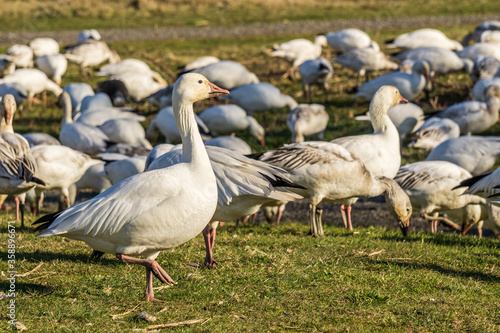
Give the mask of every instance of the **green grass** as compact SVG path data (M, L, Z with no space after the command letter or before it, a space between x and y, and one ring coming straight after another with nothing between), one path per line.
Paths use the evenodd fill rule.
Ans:
M178 26L231 25L261 22L280 22L314 20L349 19L382 19L390 17L427 16L470 14L491 14L499 11L498 4L495 0L487 0L472 2L464 0L448 1L429 0L416 2L401 1L363 0L355 2L349 1L296 0L292 1L280 0L273 1L253 0L238 0L226 1L212 0L198 1L192 0L170 1L136 0L99 1L95 0L63 2L54 0L38 1L31 0L23 1L6 0L2 2L0 27L0 31L35 31L85 29L134 28L160 26Z
M30 233L17 233L17 270L20 274L30 271L43 262L41 267L27 276L18 278L16 287L19 293L16 298L18 320L34 332L128 332L154 324L173 323L204 318L204 322L172 330L176 332L291 332L494 332L500 330L500 308L498 304L500 276L498 241L443 234L434 235L415 233L404 239L396 230L369 227L359 229L359 234L349 235L340 226L326 225L326 238L318 239L307 236L308 226L300 223L286 223L277 227L269 225L244 225L237 228L232 223L218 229L215 254L220 266L214 270L191 268L187 264L191 262L203 262L204 244L201 236L179 247L162 253L157 260L179 285L159 290L155 294L164 303L145 303L140 297L144 290L144 272L142 267L124 264L108 255L99 261L88 262L89 249L84 243L56 237L37 239ZM134 316L143 311L158 318L154 323L135 321ZM2 259L6 257L7 236L4 231L0 236ZM11 216L2 217L2 226L5 231L6 220ZM9 286L1 281L3 291ZM160 287L159 281L155 280L154 287ZM112 315L122 314L131 311L114 319Z

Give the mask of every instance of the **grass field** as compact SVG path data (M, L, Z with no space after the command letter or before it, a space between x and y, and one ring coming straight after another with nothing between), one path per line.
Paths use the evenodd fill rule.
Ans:
M174 324L169 330L179 332L500 332L500 296L499 241L494 239L481 239L441 233L435 235L415 233L404 239L394 228L358 228L359 234L352 236L336 225L327 224L322 240L307 237L308 227L303 221L293 221L277 227L269 225L244 225L237 228L232 222L219 229L215 254L220 266L214 270L202 270L188 266L190 262L203 262L204 244L201 236L179 247L162 253L157 260L179 284L165 289L155 280L156 294L164 303L144 303L140 297L144 289L144 273L142 268L121 263L108 254L100 261L88 262L89 248L83 243L56 237L36 239L33 234L18 231L16 235L16 282L16 318L32 332L117 332L154 331L153 325ZM301 93L300 82L281 79L288 64L268 57L271 44L299 37L313 39L310 35L272 37L266 36L241 39L115 43L109 45L124 58L142 58L170 82L178 67L201 55L210 55L242 62L263 81L272 83L301 102L306 102ZM353 74L335 65L335 76L326 107L331 119L325 135L326 140L346 135L371 132L370 124L353 121L349 114L366 112L368 105L362 103L356 111L350 91L355 81ZM13 125L18 133L45 131L57 137L62 112L55 104L55 96L49 95L47 106L37 105L17 116ZM438 108L466 99L472 83L466 73L456 73L439 78L431 98L437 98ZM257 151L278 147L289 141L290 135L285 123L287 110L272 110L269 115L272 125L267 137L267 147L261 147L247 132L240 135ZM0 268L3 277L7 275L7 222L15 219L11 212L0 214ZM101 78L82 79L78 66L71 65L62 83L86 81L95 86ZM450 37L459 40L474 27L440 27ZM379 42L398 35L405 30L368 31ZM406 148L403 163L424 159L424 153ZM10 331L6 308L8 300L2 301L0 331ZM151 119L157 110L149 105L139 105L139 111ZM134 318L142 310L158 319L153 322L145 322ZM416 102L427 111L433 110L429 102L422 98ZM484 134L500 134L499 124ZM313 102L322 103L323 95L316 92ZM5 293L10 288L5 278L0 283ZM368 9L379 1L361 2ZM186 321L198 321L190 325L175 325ZM394 2L394 6L403 6L404 2ZM491 2L486 1L477 7L486 6ZM201 110L207 103L195 107ZM28 224L35 219L30 215ZM456 10L463 4L459 0Z

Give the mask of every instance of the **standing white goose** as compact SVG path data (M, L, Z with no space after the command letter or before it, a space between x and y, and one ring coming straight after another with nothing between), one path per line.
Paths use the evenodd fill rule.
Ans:
M371 174L375 177L385 177L391 179L397 174L401 162L399 134L395 126L387 114L388 110L402 101L406 101L395 86L382 86L375 94L370 104L369 112L371 122L374 130L373 134L343 137L330 141L344 147L363 163ZM351 205L355 203L357 199L354 196L341 205L341 211L345 226L352 231L351 212Z
M135 175L113 186L92 199L73 206L61 212L48 215L34 223L39 225L36 230L45 230L36 235L39 237L57 235L84 241L96 251L115 254L118 259L124 262L141 265L146 268L146 300L154 302L153 275L164 283L176 283L154 260L162 250L175 247L197 236L209 222L216 208L217 202L217 189L216 180L206 151L196 126L194 118L193 103L206 98L229 93L212 84L203 75L188 73L178 79L173 92L173 102L176 122L182 137L183 151L181 162L170 167ZM131 256L144 256L146 259L138 259Z
M61 86L62 77L65 73L67 69L68 63L66 58L61 54L55 54L51 55L46 55L40 56L35 59L35 63L38 68L42 71L52 80L57 84Z
M45 185L43 181L35 177L37 170L36 163L31 152L28 142L21 135L14 133L12 123L16 107L14 96L8 94L3 97L3 108L0 108L2 112L2 124L0 134L0 194L7 195L16 195L16 211L17 213L21 207L21 228L24 228L24 201L20 202L17 195L25 193L33 188L37 185Z
M198 115L208 128L211 134L215 136L231 133L248 129L251 135L255 137L263 147L265 144L265 130L257 121L253 116L249 116L240 106L233 104L226 104L224 105L217 105L204 110Z
M82 44L78 44L65 50L64 55L69 61L80 65L81 69L83 70L87 70L87 68L92 66L96 66L108 60L111 63L116 63L120 61L120 57L115 51L111 51L105 42L92 40ZM88 72L84 71L84 73L88 74Z
M319 140L323 140L323 134L328 124L329 116L323 105L317 104L299 104L297 107L290 111L287 117L287 125L292 134L291 143L299 143L304 141L304 136L317 135Z
M304 61L317 58L321 55L322 50L322 46L326 46L327 42L325 36L321 35L315 36L314 42L302 38L298 39L294 39L280 44L276 44L273 46L273 50L271 54L272 57L278 57L283 59L290 63L291 63L290 73L298 68Z
M206 245L206 256L204 264L209 267L213 267L216 263L212 254L216 231L219 221L228 222L233 221L241 217L254 214L258 211L262 204L278 200L289 201L300 199L300 196L280 188L282 186L294 186L287 179L288 175L280 168L258 161L251 159L227 149L218 147L206 147L209 158L217 180L218 198L218 204L212 219L203 232ZM178 147L152 161L150 165L146 165L146 169L150 171L170 166L181 161L181 149Z
M16 83L23 87L27 91L30 102L33 99L34 95L42 92L46 90L51 91L54 95L59 96L63 90L61 87L47 77L47 75L40 70L32 68L21 68L23 69L18 69L13 73L6 76L2 79L0 79L0 83Z
M309 198L310 206L310 215L311 235L316 236L323 236L324 234L321 222L321 211L317 206L322 202L337 202L352 199L373 197L384 193L389 210L398 221L404 235L406 235L411 213L411 205L409 199L393 180L382 176L374 176L374 173L369 171L363 162L352 153L340 145L329 142L305 142L298 144L290 144L278 149L265 152L258 156L259 160L282 167L290 173L289 177L291 181L305 187L305 190L291 189L295 192Z
M302 88L306 97L307 95L310 103L312 102L312 97L311 86L316 85L323 89L324 97L324 103L326 104L328 99L327 96L328 90L333 73L333 67L327 59L320 57L308 60L302 63L299 67L299 73L301 77L302 84Z

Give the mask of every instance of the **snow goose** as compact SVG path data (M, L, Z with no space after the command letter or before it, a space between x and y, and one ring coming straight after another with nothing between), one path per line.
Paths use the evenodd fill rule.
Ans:
M80 104L79 113L87 112L87 110L91 110L108 108L112 108L113 104L111 98L105 93L101 92L99 93L94 93L83 97ZM75 116L78 114L74 111L73 116Z
M295 39L279 44L273 45L273 51L271 52L271 56L281 58L292 64L291 70L297 69L304 61L320 57L322 51L322 47L327 45L327 41L324 35L319 35L315 37L314 42L303 38Z
M276 225L279 225L280 222L284 211L285 211L286 205L289 201L285 201L279 200L281 201L273 201L269 203L266 203L261 206L261 211L262 211L265 218L268 223L274 223L274 220L276 216Z
M241 106L249 115L253 115L256 112L264 112L268 110L286 107L290 110L296 107L298 104L290 95L282 95L279 89L273 85L268 83L256 83L242 86L231 90L231 94L222 99L228 99L231 103ZM263 116L264 120L264 126L266 126L265 119L265 112Z
M304 141L304 136L317 135L319 140L323 140L323 134L328 124L329 118L324 106L319 104L300 104L288 113L287 118L287 125L292 134L291 143L300 143Z
M91 41L77 45L67 49L64 53L64 55L69 61L78 64L83 70L89 67L96 66L108 60L111 63L116 63L120 61L119 55L114 51L110 50L106 43L101 41L95 41Z
M251 147L243 140L235 136L231 135L232 136L221 136L205 141L205 146L213 146L220 147L237 152L244 155L253 153Z
M0 154L1 158L0 169L0 193L6 195L15 195L16 209L16 214L21 209L21 228L24 228L24 200L20 199L16 196L26 192L32 189L37 185L44 185L44 182L34 175L38 176L38 172L35 159L34 159L27 141L21 135L14 133L12 123L16 107L14 96L8 94L3 97L3 108L0 108L2 115L2 124L0 134Z
M116 107L122 107L129 101L130 97L128 89L123 81L115 79L110 79L112 80L107 80L99 82L96 89L96 93L102 92L108 95L112 101L112 105Z
M46 55L54 55L59 53L59 47L60 49L59 43L55 40L51 38L46 37L42 37L40 38L36 38L31 41L30 40L29 47L32 49L35 56L38 57Z
M11 60L9 56L5 55L0 55L0 78L6 75L13 73L15 70L15 63Z
M393 56L393 58L400 60L409 60L414 61L424 60L429 63L431 71L437 74L445 74L466 69L470 66L470 62L460 57L454 52L448 49L440 47L422 47L403 52Z
M302 84L302 88L306 97L307 95L310 103L312 102L311 86L316 85L322 88L324 93L324 103L327 104L327 94L331 79L333 75L333 68L329 61L324 58L321 57L317 58L304 61L299 67L299 73L301 77Z
M500 60L490 56L486 57L478 57L474 62L473 69L470 74L473 81L475 82L481 79L491 79L495 77L500 77Z
M366 82L356 88L356 92L354 96L355 97L371 100L377 90L384 85L390 85L395 86L406 99L413 100L423 91L429 78L429 73L430 69L429 64L425 61L416 61L413 66L411 74L397 71L385 74L374 79Z
M396 127L398 131L401 142L407 137L411 134L418 130L424 123L424 113L422 109L417 105L413 103L408 103L404 104L399 104L392 107L388 110L387 114ZM364 115L355 117L355 120L370 121L369 111Z
M105 190L113 185L107 175L105 170L105 166L106 162L100 162L90 166L85 172L79 180L75 183L76 191L84 189L90 189L99 193L103 192Z
M374 72L382 70L394 70L398 68L398 64L388 59L386 55L379 49L378 44L373 44L378 46L376 47L351 49L346 53L341 54L334 58L333 61L357 73L358 75L357 82L358 84L361 76L365 76L366 81L368 81L368 75L370 72Z
M289 172L288 176L291 181L305 187L305 190L291 189L295 192L309 199L310 205L310 215L311 235L316 236L323 236L324 232L321 223L321 211L317 206L322 202L337 202L357 198L367 198L385 194L389 210L397 220L404 234L406 235L411 213L411 205L409 199L393 180L382 176L374 176L374 173L369 171L363 162L352 153L340 145L329 142L305 142L298 144L290 144L278 149L265 152L258 156L259 160L282 167Z
M302 197L282 189L281 186L294 186L291 182L287 180L287 174L280 168L248 158L238 153L219 147L206 147L209 158L217 181L218 199L217 207L209 223L203 232L206 246L205 266L212 267L216 264L212 254L218 221L229 222L244 216L256 213L263 203L279 200L291 201ZM145 168L150 171L180 163L182 158L181 147L177 147L165 154L160 156Z
M444 161L421 161L402 166L394 179L409 196L414 209L420 211L421 217L431 222L431 232L436 233L437 221L440 220L456 228L455 224L445 218L438 218L435 213L438 213L462 208L469 204L485 204L486 200L478 196L468 195L464 195L465 189L454 189L463 180L470 178L471 174L466 170L452 163Z
M33 51L29 46L20 44L15 44L8 49L6 53L14 63L15 63L16 67L23 68L28 68L33 67L34 63L33 62L34 54L33 56Z
M94 108L86 110L77 116L76 122L83 123L94 126L100 126L107 121L114 119L128 119L133 120L138 122L145 121L145 117L134 112L128 111L123 111L119 108L109 107L102 107L98 108Z
M420 29L407 33L400 35L393 40L386 44L386 48L391 49L395 48L408 49L414 49L422 47L438 47L445 48L451 50L462 50L463 46L457 41L449 39L444 33L438 30L434 29L424 28L426 29Z
M368 34L361 30L353 28L348 28L325 34L328 46L332 48L335 51L341 53L346 53L354 49L361 49L370 48L374 46L373 42Z
M395 86L382 86L375 94L370 104L369 113L372 126L374 130L373 134L343 137L330 141L345 148L363 163L371 174L375 177L385 177L391 179L397 174L401 162L399 133L387 114L388 110L402 101L407 101ZM349 198L341 204L341 212L345 227L352 230L351 213L351 206L358 199L354 196Z
M255 74L248 71L246 67L235 61L223 60L202 67L194 70L191 72L199 73L207 77L213 83L225 89L230 90L243 85L260 82Z
M41 193L50 190L60 190L64 197L66 208L71 205L69 191L69 187L81 178L81 177L90 166L101 161L95 160L83 153L62 145L38 145L32 148L32 153L38 167L38 175L47 183L44 185L37 185L35 189L37 200L41 197ZM37 213L41 207L37 205Z
M159 73L152 71L148 64L143 61L139 59L132 58L128 58L121 61L117 63L107 64L102 66L96 74L98 76L118 76L124 73L132 72L148 74L152 76L156 76L162 80L164 81Z
M493 126L497 121L499 117L500 103L500 86L493 85L488 87L485 93L486 98L486 102L476 101L466 101L452 105L444 110L437 113L434 117L451 119L456 122L459 126L461 134L469 135L483 132Z
M487 21L483 22L477 26L476 27L474 31L466 35L462 41L462 45L467 46L470 42L471 41L478 41L479 37L480 36L482 32L489 30L500 30L500 21L497 21L493 20L491 21Z
M31 148L37 145L45 144L46 145L61 145L61 143L57 139L50 135L46 133L39 132L37 133L29 133L23 134L23 136L28 142Z
M86 96L92 96L95 94L93 88L89 84L82 82L76 83L70 83L66 85L62 90L67 93L70 97L71 101L72 109L75 113L80 111L81 104L83 100Z
M179 143L182 137L176 125L173 108L172 106L167 106L159 111L157 115L150 123L146 131L146 137L151 143L155 143L160 132L165 138L166 143ZM195 114L195 120L201 133L206 134L209 132L208 128L200 118Z
M471 92L471 96L474 100L481 101L486 101L487 96L486 98L485 91L486 93L488 87L494 85L499 86L500 88L500 77L493 77L495 78L487 79L481 79L476 82L473 87Z
M457 55L461 58L469 59L473 61L478 57L484 57L491 56L499 60L500 60L500 45L493 44L487 43L476 43L464 48L463 50L457 52Z
M411 142L407 145L411 148L419 148L428 151L433 149L442 142L454 138L458 138L460 135L460 129L458 124L451 119L431 117L427 119L421 127L409 138Z
M173 105L172 104L172 93L174 85L175 84L171 84L164 88L163 88L152 94L146 98L146 102L152 103L159 107L161 109L165 107Z
M80 31L77 37L77 44L81 44L86 43L93 41L99 41L102 39L100 33L95 29L86 29L88 30L84 30Z
M146 160L146 156L127 157L123 158L124 159L109 162L105 164L104 168L107 176L112 184L116 184L125 179L139 173L143 172L145 169Z
M152 149L153 148L149 141L145 137L146 134L144 129L141 124L137 121L133 119L110 119L98 127L101 131L109 137L110 141L117 143L124 143L148 149Z
M182 68L181 73L182 74L186 73L205 66L215 63L220 61L220 59L216 57L212 56L201 56L203 57L199 57L192 61L188 63Z
M159 76L154 76L149 73L146 73L130 71L128 72L124 72L110 77L111 79L115 79L119 80L123 82L127 88L129 94L135 101L139 101L147 97L161 89L166 87L167 85L166 81Z
M256 138L263 147L265 144L265 130L257 121L253 116L248 116L245 110L239 106L234 104L227 104L223 105L219 105L208 108L202 111L199 115L200 119L205 123L211 134L215 136L227 134L248 129L250 134Z
M23 104L26 100L28 96L28 93L25 88L20 85L17 83L0 83L0 97L4 96L7 94L13 95L15 99L18 109L22 109Z
M72 113L71 100L69 96L65 91L59 96L59 103L63 109L62 126L59 135L59 139L62 144L69 147L93 156L106 150L108 145L109 139L101 130L96 127L80 122L74 122L71 115Z
M62 80L62 76L66 73L68 63L66 58L61 54L54 54L52 55L43 55L36 58L35 61L36 66L43 72L52 80L57 84L60 85Z
M479 37L478 42L484 43L483 42L495 44L500 44L500 30L489 30L482 32Z
M479 175L492 168L496 161L500 156L500 137L496 136L460 136L460 137L444 141L432 150L426 158L427 161L447 161L456 164L470 172L474 176Z
M8 75L1 79L0 78L0 83L16 83L23 87L27 91L29 100L32 100L34 95L42 92L47 90L53 93L57 96L59 96L63 90L60 86L48 78L46 74L40 70L32 68L21 68Z
M206 98L228 93L212 84L202 75L188 73L179 78L174 89L173 97L175 116L182 137L183 147L181 162L172 166L138 174L115 185L93 198L61 212L45 216L33 224L40 224L35 231L43 230L37 237L57 235L84 241L96 251L115 254L120 261L146 266L146 289L145 296L147 301L154 301L154 292L152 283L153 275L164 283L175 283L172 279L154 260L162 250L175 247L195 237L203 230L214 214L217 204L217 189L216 180L208 157L194 120L193 103ZM144 256L146 259L138 259L131 256Z

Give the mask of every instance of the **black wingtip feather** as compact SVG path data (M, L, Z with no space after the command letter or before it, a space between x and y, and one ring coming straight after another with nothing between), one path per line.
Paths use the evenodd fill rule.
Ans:
M260 158L264 153L260 152L262 153L258 153L248 154L244 155L245 157L256 160L259 160Z
M264 174L260 173L260 174L268 180L273 187L285 187L303 189L307 189L301 185L292 182L278 175L274 174L275 179L273 179L268 176Z
M47 229L53 222L63 211L63 210L57 212L45 215L34 222L33 221L32 225L39 225L32 231L33 233Z
M453 188L451 189L453 190L464 187L469 187L471 186L481 179L491 174L493 172L491 171L477 176L476 176L463 180L460 184Z

